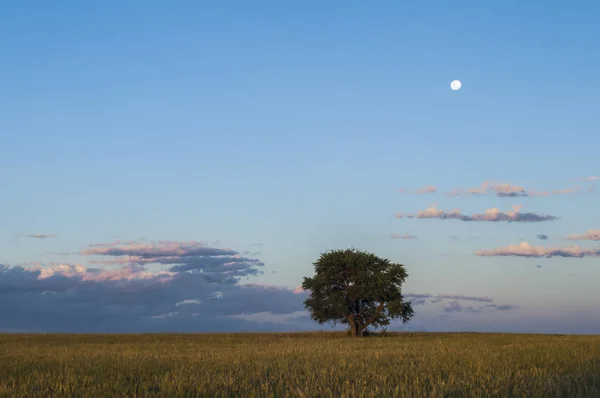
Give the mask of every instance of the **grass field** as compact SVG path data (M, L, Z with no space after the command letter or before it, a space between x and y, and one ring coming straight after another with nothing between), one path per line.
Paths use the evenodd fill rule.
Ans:
M543 336L539 335L403 333L352 340L341 333L264 334L136 335L0 335L0 397L140 397L149 396L172 397L365 397L379 396L418 397L472 397L487 396L510 397L600 397L600 336Z

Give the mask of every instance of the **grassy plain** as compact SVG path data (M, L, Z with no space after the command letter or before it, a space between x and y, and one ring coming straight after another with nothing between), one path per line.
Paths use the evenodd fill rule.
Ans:
M498 334L404 333L358 339L347 338L343 333L228 334L82 335L0 335L0 397L191 397L486 397L600 397L600 336L555 336Z

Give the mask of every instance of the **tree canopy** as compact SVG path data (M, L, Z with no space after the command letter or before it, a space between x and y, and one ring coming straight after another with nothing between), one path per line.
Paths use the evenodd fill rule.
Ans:
M302 288L310 294L304 302L304 306L310 313L312 319L319 323L348 324L352 337L361 337L369 326L376 327L388 325L392 319L401 318L404 324L409 321L414 313L410 302L405 302L401 290L402 286L408 275L403 265L394 263L370 253L353 249L333 250L321 254L318 260L314 262L315 276L303 278Z

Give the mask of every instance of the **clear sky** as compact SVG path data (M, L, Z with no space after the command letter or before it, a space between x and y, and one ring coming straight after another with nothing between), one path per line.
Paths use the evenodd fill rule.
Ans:
M304 293L291 291L313 272L312 262L325 250L351 247L368 250L405 265L410 275L404 290L414 296L417 315L409 328L431 330L487 330L600 333L599 289L600 259L600 212L594 184L600 182L600 100L599 3L591 1L422 1L232 1L7 1L0 5L0 265L0 330L235 330L308 329L316 327L301 311ZM463 82L460 92L449 89L454 78ZM204 269L203 277L182 270Z

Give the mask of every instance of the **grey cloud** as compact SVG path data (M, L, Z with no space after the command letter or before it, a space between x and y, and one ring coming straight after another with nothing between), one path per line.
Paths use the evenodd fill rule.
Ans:
M469 312L473 313L478 312L478 311L471 307L464 306L460 304L455 300L454 301L450 301L446 306L445 305L443 311L447 313L456 312Z
M408 298L431 298L432 296L431 294L427 293L406 293L408 294L404 294L403 297Z
M201 243L158 242L141 248L137 242L120 243L88 247L102 250L89 256L107 256L122 260L119 267L88 267L77 264L36 264L29 266L0 266L0 316L3 330L24 330L34 332L107 332L136 333L140 332L271 331L313 330L322 328L311 321L304 311L303 302L308 293L301 290L255 284L241 284L241 278L257 274L262 262L242 257L231 249L217 249L219 254L234 252L234 255L196 256ZM474 296L441 295L436 298L429 293L408 293L403 296L417 306L425 306L438 300L456 298L474 301ZM152 265L147 262L139 263L140 259L157 261ZM172 263L176 257L180 263Z
M548 238L548 236L544 234L539 234L537 235L538 239L543 240L547 240Z
M471 306L466 306L461 304L456 300L451 300L448 304L444 306L443 311L446 313L458 312L469 313L477 313L482 312L487 309L502 311L506 311L519 308L519 305L514 305L506 304L500 305L491 303L479 308L475 308Z
M515 305L500 305L493 303L494 300L488 297L448 294L441 294L434 296L428 293L409 293L404 295L405 298L414 300L410 300L413 305L419 305L434 304L442 302L446 302L446 304L443 308L443 313L452 313L456 312L471 313L477 313L482 312L487 309L500 310L507 310L519 307ZM477 303L484 305L477 308L461 304L460 301L465 301Z
M229 317L250 312L267 312L277 315L292 313L303 310L303 294L294 294L291 289L254 285L242 285L233 280L223 283L223 278L217 274L209 275L196 271L181 272L159 271L151 272L144 266L128 266L110 270L88 268L76 265L63 264L54 268L42 267L35 269L1 266L0 271L0 316L4 328L49 331L107 332L114 331L134 332L158 330L167 331L179 330L194 331L218 330L222 326L233 331L251 327L253 323L243 319L234 319Z
M488 304L487 307L496 309L502 311L503 311L520 308L519 307L518 305L502 305L492 304Z
M167 331L180 330L195 331L219 329L219 324L231 330L250 328L256 330L265 328L248 320L231 316L252 312L268 312L277 316L303 310L303 297L289 289L266 286L240 284L242 278L261 274L260 267L265 266L260 260L243 257L236 250L212 248L200 242L184 242L162 241L147 243L136 241L115 242L90 245L81 253L92 258L89 262L100 266L96 268L75 264L57 264L7 267L0 266L0 317L4 327L12 329L34 329L42 331L143 331L158 330Z
M441 299L462 300L470 301L485 302L490 302L494 301L491 298L485 297L468 296L462 295L438 295L435 297Z
M264 266L263 262L257 259L243 257L237 252L231 249L221 249L207 246L203 243L194 241L188 242L160 241L156 243L118 242L108 244L91 246L82 252L82 255L112 257L107 260L91 260L90 264L104 264L139 265L152 264L171 265L169 272L175 272L196 271L202 274L204 279L213 283L235 283L242 277L261 275L263 272L256 268Z

